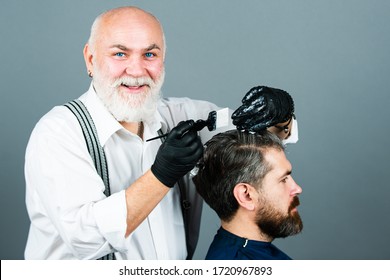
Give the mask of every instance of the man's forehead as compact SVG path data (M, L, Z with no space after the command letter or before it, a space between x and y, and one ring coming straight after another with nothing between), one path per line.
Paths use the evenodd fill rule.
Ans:
M128 22L114 22L111 24L102 25L99 31L99 35L100 39L104 39L109 45L116 44L120 44L127 47L131 44L139 43L144 44L143 48L146 48L153 44L163 48L163 35L162 31L158 25L145 23L146 22L138 22L133 24Z
M285 155L285 151L273 148L268 148L270 149L267 149L264 156L266 161L270 165L270 169L269 173L271 173L277 176L279 176L277 175L283 176L283 174L287 172L291 172L291 164L288 160Z

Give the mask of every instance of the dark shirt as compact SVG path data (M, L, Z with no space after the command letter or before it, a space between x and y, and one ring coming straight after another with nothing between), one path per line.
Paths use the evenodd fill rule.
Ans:
M211 244L209 248L208 252L206 256L206 260L291 260L291 258L275 246L270 242L266 242L251 240L237 236L231 233L220 227Z

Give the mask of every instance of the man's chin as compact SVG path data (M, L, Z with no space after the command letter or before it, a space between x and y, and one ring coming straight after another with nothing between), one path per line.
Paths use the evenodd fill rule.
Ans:
M117 121L122 122L138 122L142 121L147 123L154 119L155 114L157 110L157 103L155 104L149 104L149 106L138 106L134 107L130 106L122 106L122 108L115 107L115 109L111 110L110 110L112 115L114 116Z
M303 228L303 223L301 218L298 212L298 211L291 213L292 220L294 221L295 227L296 229L294 233L292 234L297 234L301 232Z

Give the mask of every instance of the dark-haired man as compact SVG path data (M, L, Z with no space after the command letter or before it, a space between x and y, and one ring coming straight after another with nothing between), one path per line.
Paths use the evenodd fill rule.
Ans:
M206 143L204 154L199 163L197 175L193 179L198 191L211 208L215 210L221 221L221 226L208 251L206 259L292 259L271 243L276 238L283 238L300 232L304 228L297 210L299 203L298 195L303 191L291 176L292 168L284 153L284 147L279 138L270 132L251 133L232 130L216 135Z

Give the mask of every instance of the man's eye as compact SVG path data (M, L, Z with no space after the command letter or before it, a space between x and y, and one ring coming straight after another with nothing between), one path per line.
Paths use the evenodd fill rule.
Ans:
M282 179L281 182L286 183L288 179L288 177L286 177Z
M126 55L122 52L117 52L119 53L115 53L115 56L119 57L123 57Z
M145 53L145 57L149 58L153 58L154 56L154 54L149 52L147 53Z

